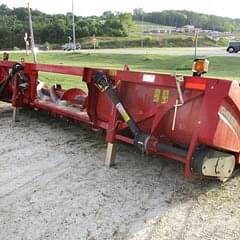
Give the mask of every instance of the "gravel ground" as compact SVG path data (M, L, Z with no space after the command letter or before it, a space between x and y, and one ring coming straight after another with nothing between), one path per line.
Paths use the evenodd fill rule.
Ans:
M239 206L240 196L240 179L239 175L224 184L214 182L190 180L183 177L183 166L179 163L161 158L151 157L146 159L130 145L118 144L117 164L115 168L108 169L103 166L106 146L103 135L94 133L71 122L52 118L45 113L22 110L19 117L20 121L13 126L11 120L11 107L1 104L0 114L0 240L33 240L37 239L78 240L146 240L203 239L207 240L220 239L229 240L240 239L240 210Z

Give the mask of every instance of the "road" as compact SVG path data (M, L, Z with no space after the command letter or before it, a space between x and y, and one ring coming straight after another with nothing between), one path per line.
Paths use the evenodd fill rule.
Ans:
M194 49L192 48L155 48L151 49L147 48L141 49L139 48L135 49L131 48L129 49L86 49L78 50L75 52L84 53L89 53L110 54L144 54L151 55L149 54L158 55L170 55L174 56L189 55L194 55ZM201 57L202 56L206 57L213 56L235 57L240 57L240 53L229 54L224 47L206 47L204 48L198 48L197 52L197 56ZM61 50L53 50L55 51L49 50L51 51L39 51L42 53L61 53L65 51ZM10 53L12 52L23 53L26 51L9 51ZM0 51L0 55L1 54L5 51Z
M102 135L94 133L70 122L52 118L46 114L24 110L20 111L19 120L13 127L11 123L12 111L10 106L0 105L0 239L9 240L142 240L197 240L201 239L210 240L218 239L231 240L240 240L240 213L239 202L240 176L235 177L225 184L213 182L187 179L183 178L183 167L180 163L157 157L145 159L134 147L119 143L118 148L116 166L110 169L105 168L103 164L106 146Z
M80 50L80 52L91 53L100 53L119 54L142 54L171 55L175 56L188 55L194 55L194 49L192 48L155 48L153 49L106 49L86 50ZM207 47L209 48L198 48L197 52L197 56L216 56L235 57L240 57L239 53L235 54L231 54L227 53L225 48Z

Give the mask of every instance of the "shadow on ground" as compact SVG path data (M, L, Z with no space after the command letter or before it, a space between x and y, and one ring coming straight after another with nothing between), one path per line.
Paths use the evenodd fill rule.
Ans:
M22 110L19 117L20 122L11 127L11 108L5 107L0 110L0 234L0 239L90 239L139 239L196 239L188 237L186 227L190 222L202 221L196 213L196 218L189 219L194 209L201 209L201 202L212 194L212 198L222 197L222 191L235 183L237 189L239 183L236 178L224 185L214 182L192 180L183 178L183 166L179 163L166 159L155 157L144 158L134 147L122 143L118 144L117 162L115 167L108 169L103 165L106 145L103 134L96 134L78 124L61 119L52 118L45 113ZM193 234L195 226L191 225Z

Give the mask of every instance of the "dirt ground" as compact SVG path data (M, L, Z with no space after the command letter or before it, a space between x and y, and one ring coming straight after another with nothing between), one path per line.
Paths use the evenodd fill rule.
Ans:
M125 144L118 144L117 163L116 167L108 169L103 166L106 146L103 135L94 133L75 124L64 120L55 119L43 113L26 110L21 111L19 117L20 122L13 126L11 120L12 112L10 107L5 105L0 107L0 240L36 240L40 239L73 240L164 240L185 239L193 240L197 239L214 240L222 239L227 240L240 239L240 179L239 174L224 185L216 182L190 180L183 177L183 169L182 165L174 161L153 157L146 159L132 147Z

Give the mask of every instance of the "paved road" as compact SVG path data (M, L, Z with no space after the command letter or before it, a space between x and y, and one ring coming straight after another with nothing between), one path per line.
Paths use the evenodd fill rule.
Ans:
M164 55L180 56L183 55L193 55L194 53L194 49L192 48L156 48L152 49L146 48L142 49L138 48L139 49L94 49L96 50L91 49L77 50L77 52L90 53L98 53L102 54L106 53L113 54L145 54ZM209 48L198 48L197 56L217 56L236 57L240 57L240 53L235 54L237 53L231 54L227 53L225 48L207 47ZM61 52L65 52L61 50L56 50L58 51L40 51L46 53ZM23 51L17 51L18 53L21 52L25 52ZM0 54L4 53L0 50ZM12 52L14 51L9 51Z
M179 55L177 56L186 55L193 55L194 53L194 49L192 48L163 48L161 49L107 49L87 50L80 50L81 52L92 53L100 53L121 54L147 54L166 55ZM197 52L198 57L199 56L219 56L236 57L240 57L240 54L229 54L226 50L225 48L199 48Z

